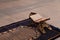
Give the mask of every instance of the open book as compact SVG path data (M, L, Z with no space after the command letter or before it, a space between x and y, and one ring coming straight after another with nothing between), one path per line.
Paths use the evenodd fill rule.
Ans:
M38 14L36 14L31 16L30 16L33 21L36 22L46 21L47 20L51 18L45 18Z

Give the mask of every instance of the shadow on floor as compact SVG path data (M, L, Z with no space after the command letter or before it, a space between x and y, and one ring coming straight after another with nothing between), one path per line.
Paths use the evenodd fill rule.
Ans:
M29 26L32 20L30 19L26 19L24 20L13 23L3 26L0 27L0 33L6 31L10 30L11 29L16 28L22 26ZM34 25L33 24L33 26L34 26Z

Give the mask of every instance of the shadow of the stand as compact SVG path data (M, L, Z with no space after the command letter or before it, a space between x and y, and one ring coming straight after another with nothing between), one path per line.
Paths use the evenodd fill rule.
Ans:
M60 32L60 29L55 26L51 25L49 25L53 28L52 29L57 31Z
M26 19L24 20L13 23L3 26L0 27L0 33L6 31L10 30L11 29L16 28L22 26L28 26L32 20L30 19Z

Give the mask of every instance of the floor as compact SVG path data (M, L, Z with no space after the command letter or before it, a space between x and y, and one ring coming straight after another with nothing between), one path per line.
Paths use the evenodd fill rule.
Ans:
M59 19L60 15L60 0L0 0L0 27L2 27L2 26L10 24L18 21L24 20L28 18L29 18L29 14L32 12L38 13L45 17L50 17L52 19L46 22L50 23L49 24L53 25L58 28L60 29L60 17Z

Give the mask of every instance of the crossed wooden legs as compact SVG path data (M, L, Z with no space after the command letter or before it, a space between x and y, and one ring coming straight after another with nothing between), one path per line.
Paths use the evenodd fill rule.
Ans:
M37 27L37 29L43 33L46 33L45 28L44 30L45 27L49 29L50 30L51 30L53 29L49 26L50 25L45 22L43 22L39 23L39 25Z

